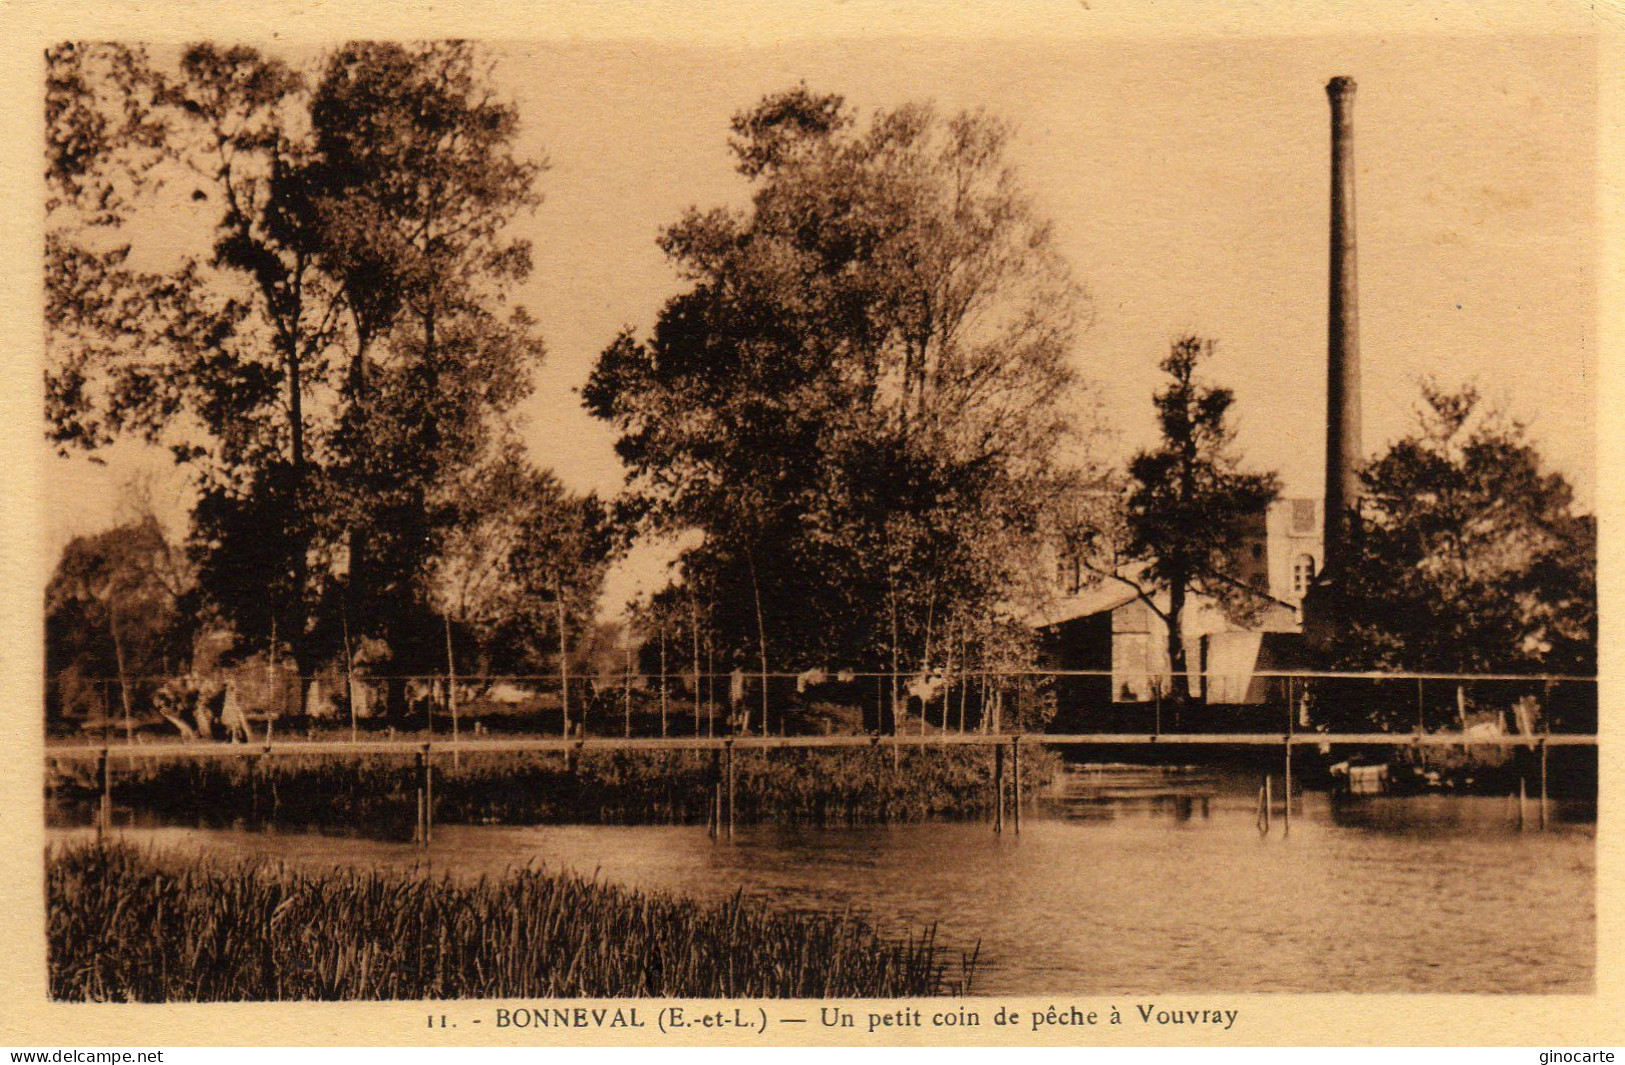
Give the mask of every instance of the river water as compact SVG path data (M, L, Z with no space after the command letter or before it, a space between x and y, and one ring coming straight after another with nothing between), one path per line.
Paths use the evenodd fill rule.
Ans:
M1496 797L1378 798L1340 801L1309 791L1295 803L1289 836L1283 832L1278 803L1269 833L1258 831L1255 785L1199 771L1077 767L1058 789L1025 815L1021 833L994 834L987 822L855 827L740 826L732 842L711 841L703 827L437 826L427 851L397 840L279 830L158 827L120 829L132 841L224 854L272 857L300 865L426 866L437 873L492 874L526 863L573 870L614 883L702 896L748 893L797 910L857 910L897 935L935 924L940 943L980 952L972 993L1041 995L1221 991L1384 992L1589 992L1593 985L1595 946L1594 824L1557 807L1549 831L1518 831L1516 800ZM56 839L85 831L59 826Z

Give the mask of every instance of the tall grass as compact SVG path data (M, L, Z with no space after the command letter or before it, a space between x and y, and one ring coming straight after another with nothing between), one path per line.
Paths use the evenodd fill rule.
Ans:
M933 929L900 941L888 940L859 917L789 914L739 896L713 904L629 890L531 868L471 883L408 873L356 870L302 871L263 861L224 861L117 846L76 845L47 851L50 987L58 1000L170 1002L517 997L895 997L967 992L976 958L951 954L937 945Z
M709 752L622 751L584 752L569 759L551 753L464 753L459 769L444 755L435 757L434 802L437 823L530 823L698 824L707 821L716 767ZM343 756L290 754L257 762L248 758L138 761L134 766L115 765L114 791L117 802L169 817L216 824L247 820L293 825L393 825L408 831L415 814L417 780L408 761L387 755ZM890 749L737 750L735 754L738 821L816 824L881 823L986 815L993 809L990 750L946 747L900 750L895 765ZM99 786L91 763L67 763L54 783L58 798L92 798ZM1023 759L1023 789L1029 798L1058 773L1059 758L1035 747Z

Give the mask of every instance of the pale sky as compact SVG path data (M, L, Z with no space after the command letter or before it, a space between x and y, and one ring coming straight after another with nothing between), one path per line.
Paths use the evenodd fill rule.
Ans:
M1423 374L1451 385L1473 380L1497 406L1528 423L1549 463L1576 484L1583 507L1594 499L1597 73L1593 44L1579 38L1112 40L1033 44L872 39L755 47L594 43L498 47L500 87L519 104L526 153L549 158L542 207L522 227L536 244L536 271L519 297L537 316L551 352L524 411L532 454L574 487L613 494L621 482L611 430L584 415L577 394L598 353L625 324L644 331L679 283L653 241L689 205L743 204L749 190L725 149L729 115L803 79L815 90L841 93L861 111L932 98L944 108L983 107L1018 124L1012 157L1091 299L1094 320L1074 353L1080 373L1096 383L1117 436L1108 453L1119 457L1150 440L1157 365L1175 334L1192 331L1219 341L1209 375L1238 392L1239 444L1252 467L1280 471L1290 495L1322 494L1329 136L1325 81L1335 74L1354 76L1363 401L1368 453L1407 430ZM119 488L134 469L164 462L122 447L106 468L52 460L46 479L51 546L113 521ZM605 606L614 610L650 567L646 558L613 581Z

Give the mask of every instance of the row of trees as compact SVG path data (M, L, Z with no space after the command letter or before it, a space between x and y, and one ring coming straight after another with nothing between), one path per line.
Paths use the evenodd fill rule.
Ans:
M93 449L128 434L165 446L193 473L198 496L185 543L186 581L170 581L174 616L224 621L247 646L287 654L304 674L368 641L388 650L392 673L439 672L450 654L490 671L537 670L562 661L595 612L604 571L616 548L642 536L683 543L668 584L639 605L641 628L714 668L757 670L765 720L771 671L832 666L910 673L1027 666L1034 651L1027 615L1049 593L1044 556L1056 544L1103 580L1125 583L1166 622L1174 670L1184 672L1184 605L1198 593L1244 616L1266 597L1239 577L1235 548L1280 488L1274 475L1244 471L1234 446L1233 395L1199 375L1212 343L1190 336L1173 344L1155 404L1162 440L1116 473L1096 463L1090 400L1073 360L1088 305L1007 158L1010 129L992 116L908 105L862 117L841 98L795 87L735 116L730 145L753 194L744 210L691 210L658 237L685 282L645 335L626 329L603 350L582 393L588 411L615 427L629 485L613 508L570 492L526 457L511 416L543 351L535 323L510 301L531 260L511 223L537 205L541 165L515 156L518 115L489 90L489 71L466 44L346 44L302 71L251 49L193 46L162 62L129 47L64 45L49 53L49 419L59 447ZM1335 652L1345 666L1582 669L1594 640L1594 531L1515 426L1485 416L1475 394L1433 392L1422 427L1370 465L1363 536L1351 579L1359 603ZM85 612L114 593L95 562L121 552L155 557L153 523L136 521L116 544L88 538L71 547L51 591L62 630L116 627L118 611ZM145 262L119 235L139 212L206 223L213 247L168 263Z
M1115 475L1088 464L1070 355L1085 305L1003 157L1008 131L986 115L939 116L923 106L878 113L865 124L838 98L800 89L768 98L733 122L737 167L756 186L750 210L693 212L663 234L662 245L691 285L667 304L646 340L625 332L602 354L586 394L589 409L621 430L620 453L633 474L626 513L646 533L701 529L672 585L651 604L656 628L679 632L699 601L715 605L729 646L755 646L762 667L838 661L896 671L975 660L980 666L1027 664L1032 649L1019 622L1046 592L1031 585L1038 548L1055 543L1098 579L1123 583L1164 622L1173 671L1186 676L1185 607L1196 594L1244 622L1270 603L1267 590L1245 580L1239 555L1281 487L1275 474L1245 471L1235 447L1232 391L1203 381L1198 369L1214 345L1195 335L1176 339L1162 365L1167 383L1153 397L1161 438ZM1347 606L1323 665L1331 668L1589 673L1595 670L1595 532L1562 476L1545 471L1522 427L1488 411L1473 388L1451 391L1425 384L1417 428L1367 465L1359 535L1345 581Z
M1593 675L1596 668L1596 529L1594 517L1575 511L1572 485L1545 467L1524 426L1490 407L1473 385L1452 389L1424 381L1413 428L1364 465L1351 556L1344 565L1322 668L1369 671ZM1088 571L1131 589L1166 626L1170 666L1177 676L1187 671L1181 618L1191 593L1199 594L1242 622L1268 603L1264 590L1241 581L1237 553L1280 488L1276 475L1244 471L1234 444L1232 391L1202 382L1196 371L1214 344L1192 336L1176 340L1163 364L1168 383L1154 395L1161 442L1130 460L1118 507L1101 514L1098 510L1069 525L1067 547Z
M1545 673L1593 676L1597 667L1596 521L1592 515L1576 512L1572 488L1562 475L1546 470L1524 427L1488 406L1475 388L1447 389L1425 383L1415 428L1368 463L1362 472L1363 500L1354 553L1345 577L1341 621L1334 634L1331 665L1345 668L1420 671Z
M168 448L189 471L197 496L185 542L195 575L194 621L219 620L253 648L277 647L305 673L368 642L385 649L396 672L426 671L445 662L448 622L495 667L513 668L548 651L545 634L589 616L610 548L599 502L573 495L527 459L510 417L544 351L534 322L510 297L530 269L531 248L508 235L513 221L537 205L541 164L516 156L517 112L492 94L486 66L467 44L345 44L302 71L252 48L194 45L160 61L137 47L67 43L48 51L47 414L59 448L93 450L123 436ZM121 237L134 219L153 233L138 250Z

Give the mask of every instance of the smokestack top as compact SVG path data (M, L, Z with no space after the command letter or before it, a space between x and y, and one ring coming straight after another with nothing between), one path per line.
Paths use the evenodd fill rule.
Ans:
M1330 79L1325 87L1329 96L1335 99L1354 95L1357 85L1353 78L1346 76L1337 76Z

